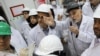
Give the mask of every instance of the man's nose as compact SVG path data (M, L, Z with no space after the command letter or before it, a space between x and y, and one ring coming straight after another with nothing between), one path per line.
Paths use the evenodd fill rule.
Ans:
M100 26L97 24L94 25L94 30L99 30L100 28Z
M98 28L98 24L94 24L94 28Z
M73 15L70 15L71 18L73 18Z

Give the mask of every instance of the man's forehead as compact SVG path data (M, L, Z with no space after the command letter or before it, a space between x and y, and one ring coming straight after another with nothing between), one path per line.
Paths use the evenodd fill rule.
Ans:
M29 11L25 11L22 13L26 13L29 14Z
M100 18L94 18L94 20L100 20Z
M47 15L50 13L38 12L38 14Z
M94 18L94 21L99 22L100 22L100 18Z
M1 36L12 36L10 35L0 35Z
M30 11L23 11L23 13L28 13Z
M75 12L79 11L79 9L73 9L69 12Z

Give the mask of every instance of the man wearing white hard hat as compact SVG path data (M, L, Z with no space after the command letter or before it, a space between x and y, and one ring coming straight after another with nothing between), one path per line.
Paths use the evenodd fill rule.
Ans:
M31 26L30 28L28 21L27 23L27 20L29 16L30 9L26 7L22 10L22 12L24 21L22 22L21 27L21 32L25 40L26 42L27 40L28 36L28 32L31 30Z
M38 47L39 44L42 38L47 35L52 34L59 36L58 32L55 30L50 28L50 25L54 23L54 20L53 18L48 18L51 16L49 15L50 9L47 4L43 4L39 6L37 10L38 14L38 24L29 32L29 36L30 36L28 40L29 42L27 43L32 44L30 43L35 42L36 46ZM52 21L53 23L51 23Z
M63 46L61 42L60 38L55 35L49 35L47 36L46 36L41 40L39 45L38 48L37 48L35 53L39 56L62 56L61 53L63 50Z
M96 36L96 37L92 42L89 48L85 51L83 53L81 56L100 56L100 4L94 13L94 17L93 15L94 19L94 32Z
M25 19L27 19L29 17L29 13L30 9L27 7L25 7L22 11L22 13Z
M29 24L30 27L33 28L38 24L37 14L38 14L36 10L37 9L31 9L29 15L28 19L27 20Z
M11 33L12 31L10 44L14 47L15 47L16 52L19 54L19 53L22 48L26 48L27 46L27 45L22 36L20 32L11 26L10 25L11 29ZM1 15L0 17L0 21L5 21L6 23L6 21Z

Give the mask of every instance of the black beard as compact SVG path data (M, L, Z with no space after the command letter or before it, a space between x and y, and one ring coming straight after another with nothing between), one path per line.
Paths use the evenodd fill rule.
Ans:
M31 24L30 22L29 26L32 28L34 27L39 23Z

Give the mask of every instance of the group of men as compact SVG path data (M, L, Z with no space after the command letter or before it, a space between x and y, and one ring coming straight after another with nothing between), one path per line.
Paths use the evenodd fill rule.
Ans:
M21 28L22 29L21 33L9 25L3 17L0 17L0 52L2 56L5 55L9 55L7 54L14 56L12 55L19 56L99 56L100 42L100 6L100 0L93 0L79 1L77 2L73 0L74 1L69 0L65 0L63 4L64 8L63 8L63 14L62 11L60 11L60 13L58 13L56 12L62 9L57 7L59 6L55 3L58 1L54 0L50 0L50 4L42 4L36 9L30 9L25 7L22 11L22 13L24 17L25 18Z

